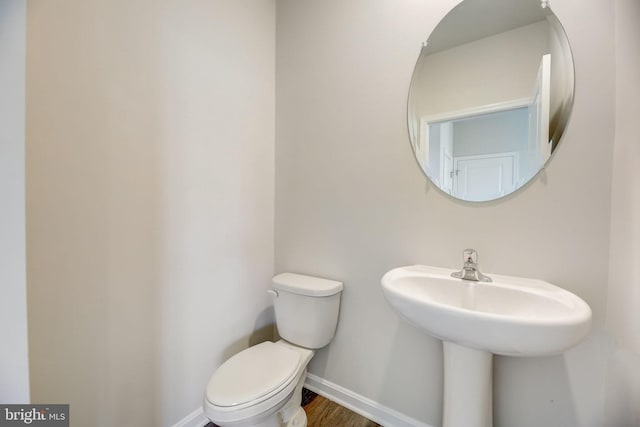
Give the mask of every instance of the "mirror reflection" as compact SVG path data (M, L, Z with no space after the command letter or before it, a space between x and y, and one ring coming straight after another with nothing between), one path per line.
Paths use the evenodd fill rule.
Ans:
M502 197L522 187L543 168L556 148L566 125L573 98L573 60L565 33L555 16L537 0L465 0L450 12L437 26L422 49L415 68L410 90L408 116L410 138L416 158L423 171L438 188L454 197L469 201L485 201Z

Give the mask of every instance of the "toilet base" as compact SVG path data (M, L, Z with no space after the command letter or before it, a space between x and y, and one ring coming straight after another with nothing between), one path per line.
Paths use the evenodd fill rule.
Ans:
M256 427L307 427L307 418L306 413L302 407L298 407L293 414L289 416L288 421L283 421L283 412L280 411L257 423L246 424L247 426ZM245 424L241 423L240 425L245 425Z
M305 411L301 406L302 400L302 390L306 377L307 371L305 367L299 379L292 397L283 408L279 411L278 415L281 421L281 427L307 427L307 419Z
M285 425L285 427L306 427L307 425L307 417L305 412L303 408L302 407L298 407L298 409L295 414Z

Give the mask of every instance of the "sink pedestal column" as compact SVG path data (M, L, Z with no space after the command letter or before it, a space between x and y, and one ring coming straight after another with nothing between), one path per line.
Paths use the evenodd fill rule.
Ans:
M443 427L492 427L492 353L473 349L449 342L443 342L444 358L444 392Z

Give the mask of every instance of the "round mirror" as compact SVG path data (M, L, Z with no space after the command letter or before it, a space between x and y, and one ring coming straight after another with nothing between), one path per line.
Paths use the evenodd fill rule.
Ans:
M444 17L431 34L421 50L414 72L409 93L408 122L411 144L418 163L428 178L442 191L456 198L468 201L489 201L508 195L526 184L546 165L560 140L568 120L573 101L574 79L573 61L567 37L560 23L546 3L539 0L464 0Z

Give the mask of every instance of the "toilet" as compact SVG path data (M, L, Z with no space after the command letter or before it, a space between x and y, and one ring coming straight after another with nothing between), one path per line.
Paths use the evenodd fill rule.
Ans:
M203 405L204 413L212 422L222 427L305 427L307 423L306 415L301 405L302 388L306 377L306 367L314 354L314 350L326 346L334 337L338 319L340 297L343 286L342 282L292 273L283 273L273 277L273 289L268 291L273 297L277 329L281 339L276 342L263 342L240 352L226 361L215 371L207 385Z

